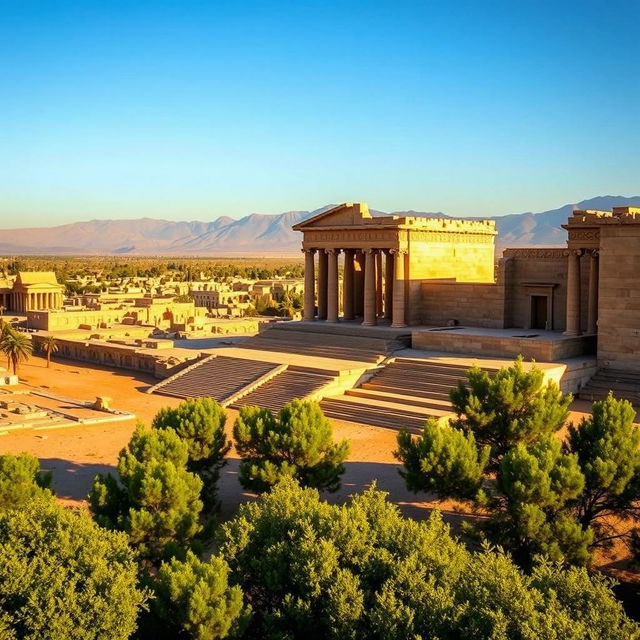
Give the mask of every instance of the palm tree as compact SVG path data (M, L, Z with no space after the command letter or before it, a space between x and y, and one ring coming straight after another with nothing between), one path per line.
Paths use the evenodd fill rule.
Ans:
M42 348L46 355L47 361L47 368L50 368L51 354L58 352L58 347L56 339L53 335L49 335L44 337L41 343Z
M0 340L0 349L6 356L13 369L13 374L17 376L18 366L21 360L27 361L32 352L32 343L30 337L24 333L18 332L11 328L6 329L6 326L3 330L3 334Z

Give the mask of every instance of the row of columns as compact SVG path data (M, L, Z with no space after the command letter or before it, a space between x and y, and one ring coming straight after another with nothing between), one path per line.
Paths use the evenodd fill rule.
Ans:
M582 334L581 326L582 304L582 288L580 262L585 250L571 250L568 252L567 283L566 326L565 335L578 336ZM599 250L590 250L589 255L589 275L587 319L587 325L586 332L594 335L597 331L598 303L599 271Z
M44 310L61 308L63 304L63 297L61 293L36 293L27 293L15 292L11 294L12 298L11 310L18 312L24 312L34 310Z
M344 266L342 308L344 320L351 321L362 315L362 326L375 326L380 316L391 320L391 327L405 327L405 260L406 250L390 249L332 249L304 249L305 259L304 321L313 321L316 317L316 294L317 296L317 318L332 323L338 322L340 313L338 260L340 253L344 253ZM317 282L316 286L315 253L318 253Z

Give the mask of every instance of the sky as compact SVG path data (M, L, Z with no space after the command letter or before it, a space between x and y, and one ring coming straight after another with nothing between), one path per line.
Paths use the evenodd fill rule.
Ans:
M329 203L364 201L377 210L441 211L451 215L484 216L549 209L598 195L639 195L640 191L640 4L637 0L420 1L307 1L125 0L0 0L0 227L45 226L81 220L150 217L185 220L314 209Z

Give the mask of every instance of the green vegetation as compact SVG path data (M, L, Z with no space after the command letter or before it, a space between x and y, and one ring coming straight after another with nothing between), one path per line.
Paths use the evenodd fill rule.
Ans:
M238 631L246 622L249 612L244 606L242 590L237 586L229 586L229 567L224 559L214 556L205 562L189 551L184 562L174 558L161 566L153 583L154 595L152 609L155 619L149 622L149 636L171 639L179 637L190 638L194 640L212 640L228 637L231 631Z
M530 574L523 573L505 553L487 547L472 553L453 537L437 511L424 523L401 517L396 507L387 502L384 494L374 489L355 496L347 506L332 506L320 500L316 490L301 488L291 480L285 480L257 502L242 505L236 518L222 526L221 550L254 612L244 637L274 639L285 638L383 640L414 640L420 638L495 640L625 639L639 638L640 629L626 618L606 579L591 576L582 568L563 569L548 562L535 563Z
M18 375L19 365L21 361L27 361L31 355L33 350L33 346L30 336L25 333L15 330L7 323L3 323L0 332L0 351L6 356L8 364L12 369L14 375Z
M450 426L438 426L433 420L426 423L421 437L413 437L406 431L399 433L396 457L405 465L401 472L410 491L431 491L442 499L451 498L466 502L482 517L466 523L470 532L509 549L520 564L530 568L536 554L543 554L553 560L578 565L590 564L594 548L608 546L617 538L633 539L634 529L621 532L613 527L613 519L640 519L637 503L640 498L640 434L633 424L634 412L629 403L611 398L593 404L593 415L569 430L569 438L564 445L556 433L566 421L570 396L564 396L553 383L543 384L542 372L534 368L525 373L519 359L512 367L500 371L493 377L474 368L467 373L468 387L460 385L450 393L457 417Z
M4 640L126 640L135 629L139 609L148 597L137 585L137 566L124 534L107 531L97 526L85 512L61 507L50 497L41 495L14 509L0 512L0 637Z
M58 346L57 341L54 335L48 335L43 338L41 343L42 349L45 353L47 361L47 368L49 368L52 354L58 352Z
M236 450L242 458L240 466L240 482L244 488L259 492L266 491L284 477L293 477L304 486L334 491L340 487L340 478L344 471L344 463L349 451L349 443L345 440L334 444L331 423L326 418L317 402L294 400L282 407L277 417L270 410L257 407L242 407L233 429Z
M118 463L118 480L111 474L96 476L89 498L91 506L98 523L107 528L126 532L132 545L138 552L141 558L153 563L177 554L183 554L191 545L202 528L199 518L203 506L200 497L202 482L197 476L187 470L188 447L172 429L145 430L144 426L139 423L127 447L121 451Z
M49 487L51 480L51 473L41 473L39 460L26 452L16 456L9 454L0 455L0 512L13 508L21 507L34 497L38 495L50 495Z
M163 408L156 415L152 423L152 429L161 429L172 428L187 446L188 452L187 470L199 476L203 484L202 498L206 508L211 509L217 505L217 488L221 467L226 463L225 458L232 444L226 437L224 430L227 416L225 410L212 398L199 398L183 401L175 408Z

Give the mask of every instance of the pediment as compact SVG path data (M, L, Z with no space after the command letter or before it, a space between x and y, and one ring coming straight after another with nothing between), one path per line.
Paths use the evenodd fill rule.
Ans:
M309 229L338 226L343 227L361 225L372 218L366 203L356 203L346 202L293 226L294 230L304 231Z

